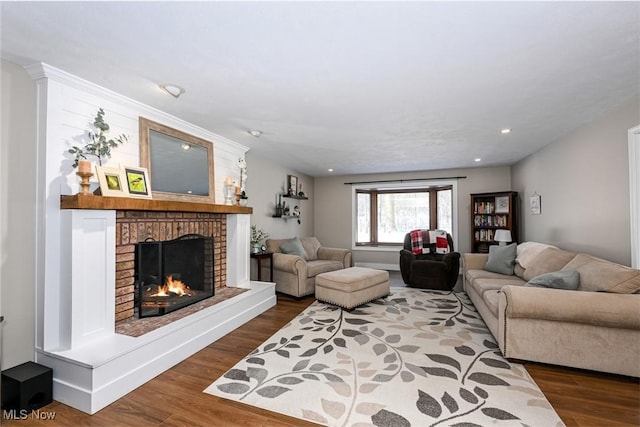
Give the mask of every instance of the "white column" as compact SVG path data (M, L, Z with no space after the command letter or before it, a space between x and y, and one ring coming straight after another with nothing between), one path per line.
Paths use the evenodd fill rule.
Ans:
M227 216L227 286L233 287L250 288L250 214L231 214Z
M115 210L62 210L63 229L69 237L70 244L62 258L70 267L61 278L60 285L61 304L66 308L61 311L60 327L61 343L63 348L72 349L99 338L115 334Z

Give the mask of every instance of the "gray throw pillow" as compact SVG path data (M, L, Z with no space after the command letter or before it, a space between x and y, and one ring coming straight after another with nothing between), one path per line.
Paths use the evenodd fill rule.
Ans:
M285 242L280 245L280 249L283 253L288 254L297 255L301 257L305 260L307 260L308 256L304 249L302 243L297 237Z
M492 245L489 249L489 257L484 269L493 272L506 275L513 275L515 262L517 251L517 243L513 243L505 246Z
M527 282L525 286L549 288L571 290L575 290L579 287L580 281L580 276L577 270L563 270L561 271L553 272L540 275L533 278L528 282Z

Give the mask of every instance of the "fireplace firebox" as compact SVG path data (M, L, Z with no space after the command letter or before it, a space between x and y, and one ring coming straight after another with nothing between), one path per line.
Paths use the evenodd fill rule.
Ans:
M135 303L136 315L140 318L163 315L210 297L214 296L214 245L213 238L197 234L188 234L172 240L160 241L147 241L137 243L135 253Z

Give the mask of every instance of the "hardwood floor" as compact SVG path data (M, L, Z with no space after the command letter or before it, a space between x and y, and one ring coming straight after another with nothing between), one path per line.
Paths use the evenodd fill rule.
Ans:
M56 401L39 410L42 415L55 414L55 420L37 419L31 416L24 420L2 420L2 426L229 426L266 426L285 427L318 425L246 405L226 400L201 392L215 379L232 367L239 360L258 346L314 301L313 297L298 299L278 295L278 302L276 306L110 405L91 417ZM640 425L640 391L638 379L588 372L529 363L524 363L527 369L567 426L604 427Z

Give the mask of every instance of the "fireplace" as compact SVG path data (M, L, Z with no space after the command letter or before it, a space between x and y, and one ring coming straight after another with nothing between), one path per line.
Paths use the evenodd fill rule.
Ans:
M213 237L208 237L198 234L187 234L172 240L139 242L135 246L135 295L134 305L137 317L142 318L163 315L210 297L214 296L214 244Z

